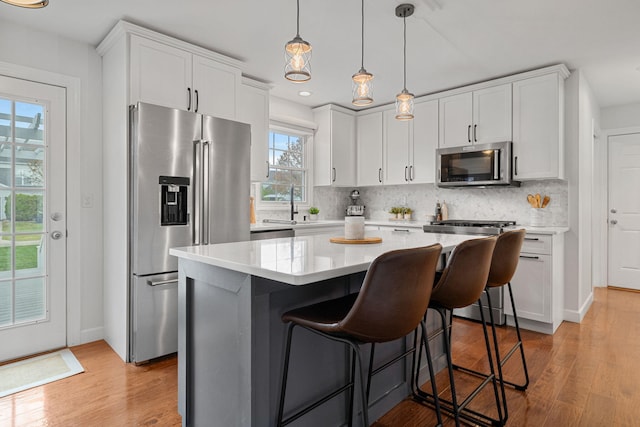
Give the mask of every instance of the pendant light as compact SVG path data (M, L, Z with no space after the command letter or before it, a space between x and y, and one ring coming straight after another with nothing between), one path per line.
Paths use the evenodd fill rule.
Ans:
M373 97L372 99L373 92L372 81L374 77L372 74L367 72L364 67L364 0L361 0L361 67L359 71L352 76L353 84L353 97L352 104L358 106L363 106L373 103Z
M396 97L396 114L395 118L402 121L414 119L414 95L406 89L406 17L411 16L414 11L414 6L411 4L402 4L396 7L395 13L397 17L402 17L404 26L404 51L403 55L404 61L403 72L404 70L403 90Z
M309 81L311 77L310 63L311 57L311 52L312 48L310 44L301 38L299 34L299 0L297 0L297 23L296 36L285 45L285 79L298 83Z
M49 0L0 0L5 3L21 7L28 8L43 8L49 4Z

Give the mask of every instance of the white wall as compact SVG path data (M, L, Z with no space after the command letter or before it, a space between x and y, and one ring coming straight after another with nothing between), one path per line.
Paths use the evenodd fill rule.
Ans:
M74 145L79 152L68 153L68 157L82 159L78 162L68 162L67 168L68 184L68 220L73 222L69 229L79 230L79 234L70 232L68 239L69 259L68 281L79 281L80 296L80 342L87 342L102 338L103 316L102 297L102 183L101 148L101 79L101 60L93 46L29 28L0 20L0 61L21 66L79 78L81 83L80 98L80 142ZM81 208L80 202L83 195L91 197L92 207ZM78 298L76 294L68 298Z
M578 69L566 80L565 93L566 112L565 121L565 146L566 172L569 190L569 225L570 229L565 238L565 320L580 322L588 310L593 299L592 284L592 261L593 253L592 232L593 180L594 126L597 130L600 121L598 105L586 79Z
M619 106L604 108L601 111L601 121L600 126L603 130L616 129L620 129L640 126L640 103L636 104L630 104Z

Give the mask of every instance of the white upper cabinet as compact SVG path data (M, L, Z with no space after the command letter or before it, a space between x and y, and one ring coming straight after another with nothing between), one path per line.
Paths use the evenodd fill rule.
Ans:
M438 145L438 100L424 102L416 102L414 110L414 119L410 121L399 121L395 119L395 110L384 111L384 184L421 183L433 183L435 178L435 151Z
M269 89L267 85L244 78L239 91L238 102L238 120L247 123L251 124L251 180L255 182L265 181L268 177L269 170L268 155L269 113Z
M131 46L130 51L131 69L130 104L140 101L229 119L236 119L236 101L241 75L239 69L203 56L197 55L189 51L136 35L131 35Z
M476 90L472 92L467 92L446 97L439 99L439 144L440 148L460 146L468 144L479 144L506 141L510 141L512 137L512 102L511 83Z
M380 112L363 115L359 115L356 119L357 149L357 186L374 186L383 184L383 113Z
M473 98L471 92L459 94L439 99L439 112L440 116L439 123L439 145L441 148L448 147L453 147L471 143L471 129L473 117Z
M314 186L356 186L356 146L355 123L355 114L349 110L332 105L328 105L314 109L314 119L318 127L314 136Z
M439 108L438 99L426 102L416 102L414 110L412 149L410 152L410 183L435 183L435 152L438 147L439 127Z
M130 51L131 70L130 91L130 104L134 104L139 101L187 111L193 103L193 94L186 90L191 87L192 73L192 54L186 51L138 36L132 35Z
M193 76L192 87L195 97L195 101L193 111L203 114L233 120L237 117L236 105L241 79L241 74L239 69L223 64L211 59L194 55L193 58Z
M408 183L410 179L409 162L409 151L410 139L412 135L412 121L400 121L395 119L395 109L383 111L384 121L383 127L384 133L384 184L394 185Z
M513 82L513 138L514 178L519 180L564 178L563 112L564 84L564 77L558 73L554 73Z

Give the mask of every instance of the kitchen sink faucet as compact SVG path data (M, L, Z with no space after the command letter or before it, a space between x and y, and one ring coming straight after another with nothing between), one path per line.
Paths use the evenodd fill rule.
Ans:
M294 205L294 186L292 183L290 190L290 205L291 203L290 210L291 213L290 216L291 221L295 220L294 215L299 213L298 212Z

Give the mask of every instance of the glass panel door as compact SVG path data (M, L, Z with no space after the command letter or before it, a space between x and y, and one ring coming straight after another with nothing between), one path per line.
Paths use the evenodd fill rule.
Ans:
M66 346L66 92L64 88L4 76L0 76L0 344L0 362L61 347Z
M47 295L45 283L46 272L46 226L43 220L46 187L45 176L46 161L44 141L45 137L45 111L43 105L0 97L0 220L2 226L0 232L0 328L46 320L48 313Z

